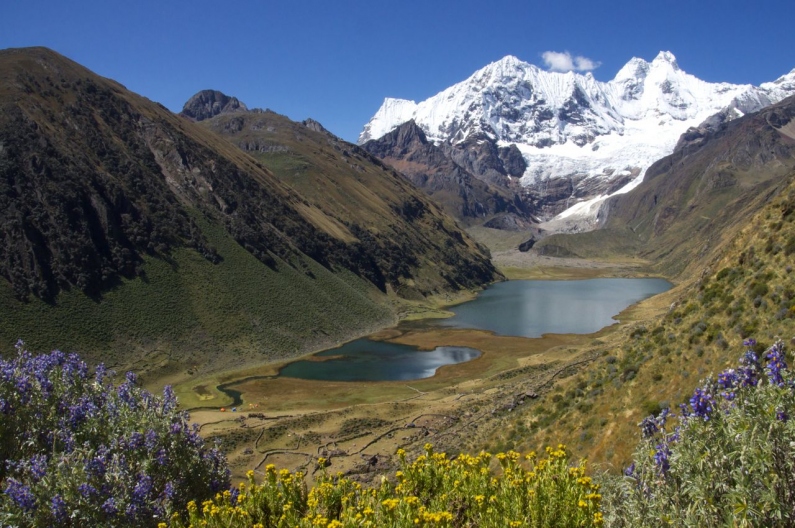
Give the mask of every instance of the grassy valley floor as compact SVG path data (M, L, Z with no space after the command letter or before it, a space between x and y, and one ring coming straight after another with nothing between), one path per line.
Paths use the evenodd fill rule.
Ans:
M442 367L434 377L421 380L382 382L324 382L275 377L284 362L187 381L176 388L182 406L192 409L192 419L200 424L203 436L219 438L229 457L235 478L242 479L248 469L262 470L268 464L311 473L316 467L316 458L323 457L331 461L329 471L346 473L366 482L393 468L397 448L419 453L426 442L434 444L438 450L453 453L512 448L498 432L514 431L520 414L522 423L543 420L544 414L534 411L545 394L585 372L593 362L611 353L640 322L661 316L668 308L677 288L630 307L616 317L620 322L591 335L549 335L535 339L497 336L489 332L436 327L406 320L398 326L378 332L370 338L430 348L445 345L467 346L481 350L482 356L470 362ZM643 262L603 262L541 257L528 252L515 255L506 250L492 253L502 272L511 278L560 279L647 276ZM408 307L402 314L407 319L445 316L443 306L424 308L420 305ZM216 389L221 384L235 383L232 388L241 393L242 403L231 413L232 399ZM567 443L567 438L536 437L539 443ZM459 303L467 298L449 299Z

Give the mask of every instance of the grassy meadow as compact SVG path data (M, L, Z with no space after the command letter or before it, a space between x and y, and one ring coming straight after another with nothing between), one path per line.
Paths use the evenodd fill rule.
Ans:
M21 337L34 350L60 349L79 352L92 361L101 361L118 370L133 369L154 385L162 378L185 377L202 371L238 368L332 345L353 335L376 329L393 320L392 309L377 300L374 292L357 277L345 270L332 272L308 259L299 263L279 261L275 270L265 266L221 230L203 222L205 234L224 259L217 265L212 264L190 249L176 249L169 260L147 258L142 279L124 280L97 300L73 290L60 295L55 306L36 299L20 304L7 287L0 288L0 309L5 315L0 322L0 339L8 349Z

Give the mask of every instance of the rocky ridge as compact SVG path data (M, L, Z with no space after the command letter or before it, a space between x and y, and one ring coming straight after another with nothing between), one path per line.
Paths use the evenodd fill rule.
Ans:
M228 96L217 90L202 90L190 98L185 104L180 114L196 121L200 121L211 118L219 114L232 113L238 111L246 111L247 107L235 97Z

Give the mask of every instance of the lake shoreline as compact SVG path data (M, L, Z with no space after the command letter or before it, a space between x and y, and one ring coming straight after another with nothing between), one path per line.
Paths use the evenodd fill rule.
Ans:
M487 352L470 343L473 335L482 334L492 339L507 337L518 339L543 341L553 335L594 335L615 324L617 318L622 312L643 299L639 299L614 310L610 310L610 319L603 321L588 332L557 331L542 332L537 335L502 334L484 328L464 327L456 330L469 330L469 332L450 333L440 330L449 326L444 323L440 323L438 318L407 320L364 337L351 340L338 346L311 353L298 358L269 363L256 368L227 373L212 386L216 387L215 397L204 394L201 404L214 398L218 407L231 405L226 391L219 391L218 387L240 386L248 379L279 379L284 369L301 362L312 363L324 362L317 354L329 353L339 357L341 348L353 346L364 341L369 341L372 346L378 348L379 344L412 346L419 351L429 351L442 347L464 347L479 350L484 357ZM508 288L510 284L522 283L533 284L537 281L510 280L492 284L468 302L473 303L491 289ZM353 383L390 382L386 379L375 380L369 379L338 379L332 380L298 378L308 383L322 383L330 381ZM433 375L409 379L415 381L437 377L442 368L460 365L459 361L436 366ZM580 280L585 284L592 284L596 282L620 282L624 279L610 278ZM578 281L574 279L560 281L561 284L572 285ZM544 284L558 290L561 285L555 285L548 280ZM191 405L192 409L207 409L208 405ZM669 289L674 285L665 279L656 279L667 284ZM439 335L445 335L447 340L441 342L437 339ZM452 308L464 306L461 302L450 307ZM407 340L406 335L412 335L411 339ZM449 314L454 315L452 309Z

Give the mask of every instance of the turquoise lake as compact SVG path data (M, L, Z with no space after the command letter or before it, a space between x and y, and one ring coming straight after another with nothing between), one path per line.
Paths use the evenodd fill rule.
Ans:
M616 322L613 317L629 306L647 298L670 289L672 285L666 280L654 278L634 279L612 278L572 281L556 281L520 280L498 283L481 292L474 300L453 307L449 310L455 313L454 317L442 320L438 324L452 327L488 330L500 335L535 338L547 333L565 333L586 334L595 332Z
M294 377L304 379L335 381L377 381L422 379L433 376L439 367L469 361L481 355L480 351L469 347L448 346L438 347L431 351L421 351L414 347L400 344L371 340L364 338L347 343L341 347L316 354L316 357L333 357L324 361L299 361L286 365L278 374L283 377Z
M481 292L476 299L450 308L455 315L448 319L430 321L424 324L486 330L502 335L535 338L547 333L565 333L586 334L595 332L616 322L613 317L632 304L670 289L672 285L663 279L631 279L608 278L571 281L514 280L496 284ZM439 367L473 360L481 354L473 348L451 346L439 347L432 351L421 351L411 346L371 340L363 338L315 355L329 360L298 361L287 365L280 371L279 376L305 379L335 381L377 381L418 379L433 376Z

